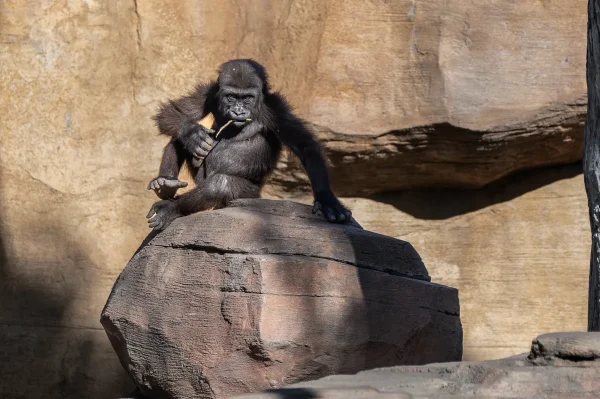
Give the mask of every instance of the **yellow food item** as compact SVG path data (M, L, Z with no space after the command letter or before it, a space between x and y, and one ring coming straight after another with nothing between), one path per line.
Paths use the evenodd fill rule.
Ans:
M215 130L216 121L214 116L211 112L205 116L205 117L201 119L198 123L208 129ZM218 137L221 132L230 124L234 121L230 120L222 126L216 133L216 137ZM251 118L247 118L246 121L251 121Z
M199 121L197 122L201 125L208 129L213 129L213 128L215 124L215 119L213 114L211 113L209 113L209 114Z

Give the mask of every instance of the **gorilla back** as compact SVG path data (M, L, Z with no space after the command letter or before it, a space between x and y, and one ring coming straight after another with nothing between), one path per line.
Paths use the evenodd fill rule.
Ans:
M321 211L330 222L344 222L350 219L351 213L339 201L331 190L326 164L321 148L303 121L293 114L282 94L272 92L265 69L255 61L246 59L228 61L221 66L217 80L197 87L190 95L162 104L155 120L161 133L171 137L169 144L165 147L158 177L150 182L148 189L153 189L162 200L155 203L148 214L150 227L159 230L166 228L175 218L204 210L224 207L234 198L258 198L266 179L276 166L283 145L289 147L295 155L299 157L310 179L315 200L313 212ZM187 164L195 180L196 188L180 196L176 196L177 189L186 185L177 179L183 163ZM216 139L214 130L203 126L197 122L209 113L213 113L217 127L230 123Z

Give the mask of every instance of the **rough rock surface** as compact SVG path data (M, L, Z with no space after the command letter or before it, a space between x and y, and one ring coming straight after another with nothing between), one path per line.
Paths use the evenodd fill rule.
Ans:
M119 277L102 314L102 323L123 365L143 394L157 398L222 398L337 373L352 373L369 368L401 364L419 364L462 359L462 337L457 290L432 283L420 258L409 243L366 231L359 227L334 225L311 213L311 207L290 202L262 200L243 200L226 209L202 213L179 219L141 248Z
M367 199L352 198L344 200L364 228L410 242L424 260L433 281L459 289L464 337L463 360L487 360L504 358L527 351L533 337L554 331L587 330L587 290L589 274L590 228L586 193L581 174L581 163L568 166L529 172L510 177L480 190L469 191L445 189L416 190L373 196Z
M436 364L419 367L398 367L370 370L353 375L331 376L315 381L301 383L264 393L239 396L235 399L335 399L339 398L358 399L366 398L379 399L388 399L503 398L597 398L600 392L600 333L569 332L548 334L534 340L529 357L525 354L495 361Z
M544 334L533 341L530 357L536 364L565 364L570 365L574 362L578 362L595 361L600 360L600 333L572 332L570 333L556 333Z

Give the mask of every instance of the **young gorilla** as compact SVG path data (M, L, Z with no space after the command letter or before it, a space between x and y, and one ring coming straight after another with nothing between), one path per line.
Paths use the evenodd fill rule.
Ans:
M320 210L329 221L342 223L350 220L351 212L342 205L331 190L326 164L319 145L302 120L296 117L283 97L277 93L272 93L263 67L253 60L241 59L227 62L221 66L217 81L206 85L201 85L190 95L163 105L155 118L160 132L173 138L164 150L158 178L149 183L148 189L153 189L162 200L155 203L148 214L149 226L156 230L163 230L178 217L209 209L225 207L229 201L239 198L258 198L266 178L276 166L283 144L287 146L300 158L311 182L314 198L313 214ZM178 175L184 161L188 164L198 187L176 198L175 192L188 184L178 180ZM214 115L218 127L230 120L234 121L219 136L219 142L213 139L214 131L201 126L198 121L210 113Z

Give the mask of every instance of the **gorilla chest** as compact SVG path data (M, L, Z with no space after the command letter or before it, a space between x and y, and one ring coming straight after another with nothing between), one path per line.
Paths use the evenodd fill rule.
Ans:
M208 174L219 173L251 178L262 178L271 171L276 162L279 152L263 135L258 135L245 139L234 138L230 139L223 139L216 143L215 147L207 156L205 160L206 171Z

